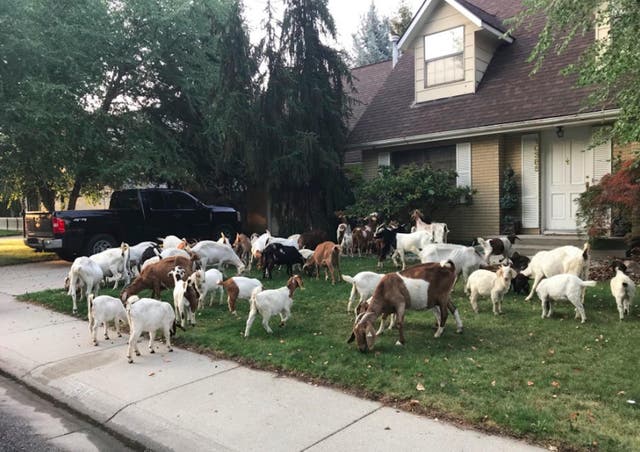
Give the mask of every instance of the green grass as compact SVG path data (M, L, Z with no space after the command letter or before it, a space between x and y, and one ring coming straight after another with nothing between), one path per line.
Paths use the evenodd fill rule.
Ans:
M31 248L27 247L23 242L22 236L18 237L12 238L5 238L0 241L0 266L20 264L53 260L58 259L56 254L48 252L36 252Z
M15 236L22 236L22 231L8 230L0 230L0 237Z
M249 305L240 301L236 318L228 312L225 304L215 305L198 313L198 326L177 334L176 343L197 350L240 361L256 367L274 370L347 389L359 395L385 401L411 411L428 414L495 432L501 432L566 449L619 451L640 449L637 427L640 423L640 410L626 401L630 399L640 402L640 366L636 351L640 340L640 318L637 307L630 318L621 323L606 282L588 290L586 303L587 323L580 325L569 302L557 303L552 319L541 320L539 302L525 303L522 296L508 295L503 306L504 316L493 316L489 300L480 300L480 314L474 314L458 283L454 292L454 300L461 312L466 329L462 335L455 334L455 324L450 316L444 335L439 339L433 338L434 315L424 312L408 312L405 324L406 346L394 346L398 331L388 332L377 340L374 352L360 354L354 345L346 343L352 324L352 316L345 313L350 286L344 283L333 286L323 280L305 279L306 290L295 293L292 317L284 328L278 328L278 318L271 318L274 335L265 333L258 317L247 340L242 337ZM67 313L71 311L70 299L60 290L51 290L22 297ZM343 259L343 272L350 275L375 268L373 259ZM267 288L281 287L286 279L280 272L275 279L266 283ZM167 290L163 299L171 298Z

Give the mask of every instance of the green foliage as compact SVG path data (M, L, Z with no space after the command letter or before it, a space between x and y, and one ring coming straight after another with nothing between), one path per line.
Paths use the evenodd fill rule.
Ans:
M345 122L350 107L346 93L351 82L343 54L322 43L325 37L335 37L335 26L327 7L327 0L286 0L280 40L276 36L273 13L268 3L267 16L270 20L265 26L267 33L263 51L268 72L267 88L260 94L260 147L249 156L249 164L253 169L254 180L265 185L272 197L272 211L278 219L281 231L305 230L311 227L328 227L327 221L335 210L343 206L349 195L346 180L342 171L343 150L347 132Z
M369 180L364 180L354 187L354 191L356 202L347 208L347 215L363 217L372 212L378 212L384 218L402 220L407 219L412 209L420 209L427 218L432 218L439 209L445 209L460 204L461 199L470 202L472 198L473 190L468 187L456 187L456 171L436 170L428 166L407 165L400 168L395 168L387 166L380 167L380 176Z
M390 59L392 54L391 45L389 39L389 20L385 17L379 18L374 1L372 0L368 12L360 18L360 24L356 33L352 35L354 53L354 62L356 66L362 66Z
M524 11L511 22L517 27L542 15L545 17L544 26L529 60L535 62L535 73L544 63L545 57L551 53L563 53L571 46L574 38L587 34L593 36L597 26L610 25L610 39L606 41L594 41L582 54L579 59L566 67L564 72L577 74L578 78L577 82L578 86L591 87L593 91L589 98L589 105L605 108L618 107L622 110L611 133L621 143L640 141L640 123L637 119L640 115L640 67L637 63L640 59L640 42L636 36L640 21L640 6L636 0L609 0L605 2L598 0L523 0ZM513 33L517 36L517 30Z
M509 211L517 208L519 201L519 194L514 171L510 166L505 169L503 176L503 180L501 196L499 201L501 209Z
M640 311L634 309L630 318L620 321L606 281L586 290L587 323L574 320L574 309L567 301L555 303L552 318L540 319L540 303L525 303L523 297L508 293L503 304L504 315L493 316L489 298L479 300L480 313L473 313L459 280L452 295L465 325L464 334L456 334L453 318L449 317L444 334L438 339L433 337L433 314L426 311L407 311L405 325L406 345L396 346L397 330L389 331L377 339L373 353L360 354L354 345L346 343L353 325L353 314L345 312L351 286L342 282L333 286L325 281L304 277L305 290L295 292L291 318L283 328L277 328L279 318L271 318L272 334L267 334L257 318L247 339L242 337L249 309L247 301L238 302L238 316L230 315L225 302L197 311L197 326L178 332L173 341L178 345L303 379L350 389L376 400L393 401L398 407L474 426L482 430L511 434L562 450L590 450L615 451L640 450L640 438L637 434L640 412L628 399L636 400L640 390L637 367L630 362L640 340ZM68 294L58 289L29 294L22 297L70 314L71 306ZM349 275L376 268L374 258L342 258L342 271ZM266 289L282 287L286 278L283 271L275 271L273 280L264 281ZM124 367L126 337L117 341ZM118 296L118 291L107 288L100 293ZM79 303L82 319L86 316L86 303ZM163 300L171 301L171 291L164 291ZM142 363L151 359L143 349ZM250 276L259 277L255 269Z
M390 19L390 29L391 33L401 37L405 32L408 28L413 18L413 14L409 7L406 5L405 0L401 0L400 4L396 13L395 16Z

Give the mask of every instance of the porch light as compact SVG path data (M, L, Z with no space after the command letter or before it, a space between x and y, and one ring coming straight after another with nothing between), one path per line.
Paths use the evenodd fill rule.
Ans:
M556 135L558 138L562 138L564 135L564 133L563 126L557 126L556 131Z

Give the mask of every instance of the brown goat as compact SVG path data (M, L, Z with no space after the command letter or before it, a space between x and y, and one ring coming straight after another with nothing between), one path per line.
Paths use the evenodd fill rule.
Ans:
M235 240L232 246L237 255L238 255L245 265L249 265L250 261L251 253L251 242L248 236L244 235L246 234L237 233Z
M316 278L319 278L320 267L325 267L325 280L328 280L328 273L331 274L332 285L335 284L335 277L334 270L337 270L338 281L341 279L340 266L340 257L341 247L338 245L330 241L322 242L315 248L314 252L303 266L304 271L311 272L312 268L315 269Z
M191 259L181 256L176 256L168 257L146 267L141 272L131 284L123 289L119 297L124 304L130 296L135 295L146 289L151 289L153 298L160 298L161 290L174 287L174 281L172 276L169 272L178 266L183 268L185 271L184 279L188 278L194 270L199 267L199 259L197 255L193 254ZM197 306L197 297L192 288L187 290L186 297L193 306L191 298L195 296L195 302Z
M360 352L366 352L372 348L376 337L376 333L373 324L380 315L387 316L391 314L396 314L396 322L399 332L399 340L396 344L401 345L405 344L404 331L404 317L406 309L424 310L434 308L437 322L437 330L434 337L440 337L443 332L449 310L455 315L458 331L462 332L462 324L457 308L450 302L450 295L456 280L455 266L450 260L445 263L429 263L416 265L400 272L387 274L381 279L368 303L366 311L358 316L348 343L356 341Z

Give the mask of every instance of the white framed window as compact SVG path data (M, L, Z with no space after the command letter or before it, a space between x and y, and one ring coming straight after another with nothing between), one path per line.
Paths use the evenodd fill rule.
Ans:
M464 80L464 26L460 26L451 29L424 36L425 81L425 86L431 86L463 80Z

